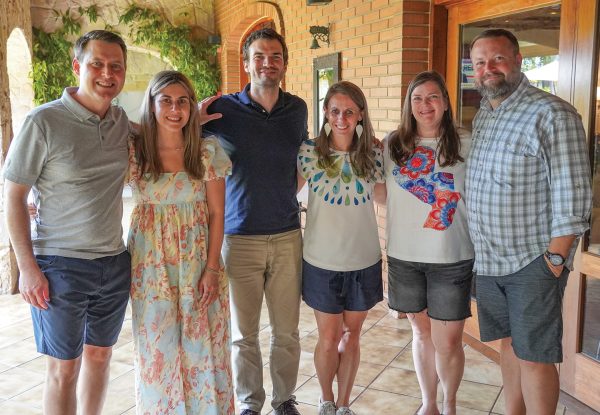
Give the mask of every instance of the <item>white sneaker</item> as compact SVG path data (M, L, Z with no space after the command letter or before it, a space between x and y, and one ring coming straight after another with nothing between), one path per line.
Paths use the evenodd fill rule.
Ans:
M356 415L354 411L353 411L348 407L342 407L338 408L335 414L336 415Z
M319 400L318 411L318 415L336 415L336 407L334 402L332 401L323 401Z

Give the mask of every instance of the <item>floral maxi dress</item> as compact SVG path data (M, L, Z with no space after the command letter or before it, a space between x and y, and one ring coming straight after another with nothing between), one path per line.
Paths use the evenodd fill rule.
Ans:
M140 176L132 149L130 153L130 181L136 206L132 214L128 245L132 260L132 284L131 291L135 362L137 414L201 415L234 414L230 359L230 337L228 284L224 272L220 272L219 297L206 309L200 309L199 281L207 260L208 220L205 180L220 178L231 173L231 163L215 138L203 139L202 153L205 172L204 180L191 179L186 172L163 173L155 183L149 173Z

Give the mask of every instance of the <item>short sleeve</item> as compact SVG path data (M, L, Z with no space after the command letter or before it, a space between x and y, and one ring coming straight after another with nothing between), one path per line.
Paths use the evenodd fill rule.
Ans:
M44 131L35 121L30 115L25 120L20 132L11 144L8 152L3 171L4 178L12 182L24 185L33 186L40 175L48 157L48 147Z
M374 180L378 183L385 183L384 160L384 154L383 156L384 148L382 142L375 138L374 139L373 147L374 159L375 163L373 176Z
M128 151L128 167L125 178L125 183L130 185L130 186L134 187L139 180L141 176L140 167L135 155L135 144L136 136L134 132L131 130L127 141Z
M211 136L202 139L202 159L205 170L204 180L212 180L225 177L232 174L232 163L215 136Z
M300 147L298 156L297 167L298 171L302 177L307 181L310 177L311 173L314 169L314 164L317 159L315 152L315 147L316 145L314 140L307 139L302 142Z

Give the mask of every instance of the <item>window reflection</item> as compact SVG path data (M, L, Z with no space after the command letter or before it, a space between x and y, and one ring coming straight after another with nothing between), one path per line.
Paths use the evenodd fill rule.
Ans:
M475 88L473 80L473 70L469 54L469 47L471 42L478 34L487 29L496 28L502 28L512 31L519 41L520 51L523 57L522 70L526 75L533 85L554 94L557 90L560 18L560 5L554 5L525 12L497 17L468 24L461 27L461 54L460 83L458 87L460 100L457 113L457 117L461 125L467 129L471 129L473 119L479 107L481 97Z
M587 276L586 281L583 319L582 344L582 353L596 360L600 361L600 280Z

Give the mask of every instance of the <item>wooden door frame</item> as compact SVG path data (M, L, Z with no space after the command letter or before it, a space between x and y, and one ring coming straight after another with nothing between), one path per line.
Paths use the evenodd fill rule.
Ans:
M559 48L560 64L558 88L558 95L575 106L582 118L588 139L593 136L594 95L598 70L598 39L598 6L596 0L508 0L501 2L494 0L434 0L433 19L445 13L440 9L445 8L447 13L447 30L434 31L430 47L437 55L430 60L432 68L445 73L451 103L457 108L459 80L460 25L494 17L561 3L560 43ZM560 366L561 389L600 412L600 394L589 385L600 385L600 364L580 353L581 347L580 331L582 323L582 297L586 275L600 279L600 256L584 252L581 243L576 258L574 271L570 274L563 306L564 333L563 338L564 361ZM474 312L474 318L467 320L465 331L469 336L479 339L478 323ZM489 356L497 356L498 344L485 344L492 348L485 353ZM445 53L445 63L438 53Z

